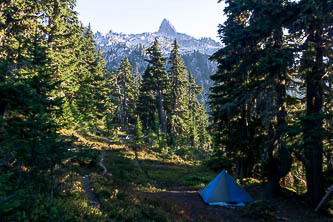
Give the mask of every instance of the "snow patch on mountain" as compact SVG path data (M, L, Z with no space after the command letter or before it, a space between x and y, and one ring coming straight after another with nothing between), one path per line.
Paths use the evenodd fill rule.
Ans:
M134 48L138 45L142 45L146 48L152 45L153 41L156 39L158 39L162 53L166 54L170 53L174 39L177 39L179 46L180 53L183 54L190 53L196 51L207 55L211 55L219 49L221 48L221 44L217 42L210 38L203 38L197 39L186 34L176 32L175 28L166 18L162 22L158 31L153 33L149 33L147 32L139 34L131 34L117 33L111 31L104 35L100 32L96 32L95 39L102 49L108 47L112 47L118 44L123 44L130 48Z
M164 19L161 24L158 31L153 33L146 32L139 34L131 34L117 33L110 30L108 33L104 34L97 32L94 37L99 47L101 47L103 56L105 59L107 64L107 68L112 71L116 71L119 67L124 57L127 55L132 66L138 74L142 74L146 68L147 65L146 58L147 60L146 49L152 45L156 38L159 42L159 49L167 59L173 47L172 45L174 40L177 39L179 47L179 52L184 60L186 66L189 72L192 72L197 84L203 88L203 93L199 98L203 103L207 103L207 95L213 82L210 78L212 74L216 73L217 67L216 63L209 61L209 56L221 48L221 44L210 38L203 38L197 39L186 34L177 32L174 26L166 19Z

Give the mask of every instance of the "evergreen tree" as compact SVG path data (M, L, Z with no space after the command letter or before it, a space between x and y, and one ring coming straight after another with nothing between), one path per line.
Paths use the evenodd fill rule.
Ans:
M105 114L112 111L109 88L110 80L105 75L104 63L100 52L96 52L91 30L82 28L73 9L76 1L39 1L21 0L19 1L1 1L0 6L0 152L0 174L1 218L8 221L17 220L31 220L32 212L40 206L36 202L47 202L46 195L50 201L55 194L55 185L57 177L55 172L56 166L62 168L65 161L69 156L67 151L69 144L65 143L58 131L65 125L74 123L76 128L80 123L92 130L101 124L105 124ZM36 220L46 220L40 218Z
M79 64L80 74L80 78L78 82L79 87L77 91L74 95L74 100L80 114L82 123L80 123L81 129L86 128L94 132L98 131L104 124L106 112L107 114L112 107L109 97L111 93L111 89L107 80L107 72L106 72L104 59L102 58L100 50L96 51L96 44L93 38L93 34L89 26L83 30L80 54L80 59L81 63Z
M142 130L142 124L139 116L137 116L137 119L135 131L135 146L138 148L142 147L144 144L144 136Z
M171 112L170 113L169 124L170 132L172 137L177 137L179 141L184 140L188 126L186 119L189 119L188 114L189 114L188 109L189 100L187 90L188 81L187 76L187 70L181 57L178 51L179 49L176 39L173 44L173 48L171 52L169 60L170 68L169 72L170 84L170 92L169 90L170 96L170 108Z
M0 180L7 178L6 185L0 187L0 193L3 198L1 218L7 220L29 220L28 216L31 211L32 202L36 200L38 196L31 197L25 196L29 193L37 192L48 195L52 201L53 196L55 177L53 172L56 165L61 165L63 160L67 157L67 149L61 138L57 133L59 126L54 121L61 111L61 99L53 97L55 90L59 83L53 78L57 71L52 64L47 39L49 35L43 22L48 13L53 9L51 3L45 6L38 2L24 1L16 2L12 1L0 2L0 17L1 25L0 45L1 51L0 59L1 75L0 88L2 96L0 100L1 108L0 118L1 126L0 150L1 160L10 163L0 176Z
M253 160L259 159L259 150L250 141L265 139L265 143L262 151L265 158L265 170L268 180L267 195L270 197L277 194L279 187L279 179L289 172L291 164L291 158L283 140L286 130L286 74L293 61L293 57L291 49L283 43L282 31L291 17L285 16L288 4L286 1L276 1L271 2L261 1L255 2L233 1L226 1L227 5L225 12L229 16L224 25L220 27L219 33L225 46L211 58L219 62L219 71L211 78L216 82L212 89L211 101L215 127L220 127L217 134L218 142L222 142L227 149L237 155L237 149L243 154L236 156L239 166L246 167L240 171L250 172L254 164ZM257 135L257 124L261 118L261 127L267 132ZM222 130L221 125L226 123L234 123L235 125L229 125L229 129L222 126ZM236 138L241 136L242 140Z
M49 57L51 64L55 71L53 77L53 81L60 82L56 89L53 96L56 98L63 98L63 108L65 111L60 118L57 118L57 123L75 129L79 127L79 125L83 123L83 117L80 113L76 99L76 96L79 89L79 83L82 76L81 74L82 64L80 61L81 50L80 46L82 42L83 38L82 34L83 30L73 9L75 5L75 0L57 1L51 1L48 6L51 10L46 12L44 20L47 20L46 28L48 36L47 41L49 53Z
M226 46L213 55L212 59L217 61L219 65L217 73L210 78L215 81L214 85L211 89L210 101L212 118L212 129L214 129L215 144L216 154L234 160L241 169L238 171L245 172L237 177L249 176L254 163L252 161L256 158L253 158L252 151L249 141L255 138L249 138L249 119L248 112L250 104L247 97L251 96L245 84L249 82L247 74L253 63L254 65L259 56L255 54L257 48L254 34L250 36L248 41L245 36L250 32L245 29L249 24L245 24L250 16L242 11L248 10L247 5L237 8L241 3L241 1L231 2L227 1L228 5L224 12L230 15L224 25L221 25L219 31L222 41Z
M189 112L188 119L190 131L189 135L190 137L189 139L192 146L195 147L200 147L206 149L210 147L211 143L211 137L208 132L208 119L204 105L198 101L198 97L202 92L202 88L197 85L194 78L191 73L188 73L187 93L188 95L188 110Z
M133 123L134 119L135 119L134 114L136 107L136 100L138 96L138 85L136 81L135 83L135 77L132 73L132 67L130 63L129 62L128 57L125 57L120 67L117 72L117 83L119 87L118 98L119 96L119 114L121 122L123 126L127 126L129 122Z
M149 63L142 77L142 81L140 87L140 91L138 103L137 112L140 116L140 117L143 122L143 126L145 130L151 129L154 123L154 116L156 108L156 102L155 104L156 98L152 86L152 74L151 69Z
M158 44L158 40L155 39L154 43L151 47L147 49L147 53L149 57L148 61L148 66L145 72L142 77L142 82L140 90L140 95L138 109L139 114L142 113L141 119L143 120L145 128L150 128L154 120L153 119L155 111L158 111L159 119L161 125L161 129L163 133L167 133L166 107L168 107L166 103L169 83L169 79L165 69L165 65L166 59L162 57L162 54L159 50Z
M197 95L201 94L202 88L198 87L193 76L191 72L189 72L188 75L188 88L189 104L188 104L190 115L189 119L190 123L190 140L191 144L193 147L197 147L199 143L199 133L198 129L196 125L196 116L195 114L197 110L198 106Z
M324 126L325 119L332 117L325 116L323 108L324 104L324 87L328 85L325 81L331 78L331 72L332 52L331 48L332 44L332 40L330 36L332 20L332 1L312 1L304 0L299 2L294 8L297 13L297 20L291 24L292 33L298 38L304 39L299 45L298 52L301 56L301 62L298 68L302 76L297 76L303 79L306 90L306 111L301 120L303 137L303 141L302 157L299 156L305 166L308 193L311 197L314 205L320 201L324 192L323 173L323 161L324 147L323 142L329 133L325 133Z
M288 140L294 153L303 163L306 169L306 175L308 190L314 204L318 203L323 193L323 155L329 159L328 153L332 146L327 142L331 138L330 117L331 101L329 96L331 89L331 60L332 56L330 30L332 15L329 1L305 1L292 2L280 0L272 1L225 1L227 5L225 11L228 15L228 19L225 24L220 26L219 32L225 47L211 57L219 63L219 71L211 77L215 82L210 96L214 134L216 141L216 152L244 163L242 156L249 157L253 160L258 161L260 152L264 168L263 174L268 178L268 196L270 197L277 193L279 186L279 179L290 170L291 158L286 142L287 135L293 138ZM248 141L256 141L257 146L253 146ZM257 150L258 144L262 144L263 149ZM252 161L244 159L248 166ZM238 143L240 136L243 142ZM288 111L287 104L291 106Z

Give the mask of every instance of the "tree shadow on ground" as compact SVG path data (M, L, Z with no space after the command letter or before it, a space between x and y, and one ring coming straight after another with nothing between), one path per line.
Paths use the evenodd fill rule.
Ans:
M202 166L195 166L177 162L166 162L163 160L138 158L142 168L146 171L149 178L146 178L144 173L135 165L134 152L127 149L109 150L106 156L106 165L113 176L123 187L128 186L129 190L134 188L136 195L141 196L148 196L154 199L161 200L181 206L178 211L188 211L183 215L190 215L190 221L250 221L291 221L295 222L308 221L332 221L332 219L318 215L313 213L311 209L303 205L295 199L291 200L287 197L282 197L271 202L259 202L259 207L252 205L242 208L236 207L232 208L228 207L210 206L203 202L197 192L198 189L206 184L216 176L218 172L213 172ZM253 186L246 186L245 190L257 201L263 198L264 185L261 184ZM184 222L188 220L184 216ZM256 215L250 215L256 213Z
M142 169L137 166L134 152L124 148L123 149L107 150L105 158L105 165L108 169L116 178L123 179L129 182L139 185L146 185L148 184L153 185L157 188L162 189L168 189L176 187L183 187L187 189L198 189L215 177L217 173L199 165L195 166L183 163L160 160L158 159L145 159L139 156L138 161ZM143 171L146 171L146 176Z

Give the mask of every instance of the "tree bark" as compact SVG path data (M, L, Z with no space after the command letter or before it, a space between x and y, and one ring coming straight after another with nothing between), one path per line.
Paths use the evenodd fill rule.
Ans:
M286 119L286 88L285 84L286 80L286 67L281 65L277 67L273 65L271 71L273 75L272 89L274 92L275 98L275 106L273 102L274 109L276 110L276 115L272 118L270 128L271 135L273 139L268 153L269 157L268 161L270 161L269 166L268 172L267 195L268 200L278 195L280 190L280 186L279 182L281 178L288 174L291 168L292 160L291 156L288 150L284 144L283 137L286 131L287 126ZM282 38L283 34L281 27L279 30L275 30L273 33L275 43L272 49L273 51L280 50L283 42Z
M324 193L323 180L323 114L322 110L323 104L323 97L322 76L324 75L323 50L322 45L323 41L322 36L322 32L321 28L312 31L308 39L308 50L311 50L311 45L315 44L314 49L315 55L310 57L312 64L311 70L306 72L306 117L303 121L304 133L303 132L304 148L304 154L309 164L306 167L307 191L312 200L312 204L315 205L319 203Z
M55 185L54 180L54 169L52 165L50 172L51 171L50 177L51 181L50 196L50 201L53 201L54 195L54 183Z
M250 158L240 158L237 162L236 173L236 177L239 179L247 178L251 176L251 171L253 167L253 165Z
M246 155L246 157L242 157L238 159L237 164L236 176L237 178L242 179L250 176L251 170L253 166L253 157L249 142L249 130L248 109L248 105L246 104L242 106L241 121L241 137L244 140L248 141L248 143L245 143L241 150L244 155Z

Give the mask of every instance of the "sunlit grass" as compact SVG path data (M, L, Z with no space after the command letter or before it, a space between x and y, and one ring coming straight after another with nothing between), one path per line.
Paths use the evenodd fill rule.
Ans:
M85 192L83 188L82 181L82 177L78 174L74 172L68 172L68 174L65 174L60 180L62 187L61 191L58 198L54 200L55 203L58 207L63 209L63 221L92 221L103 222L108 220L108 216L104 214L97 208L90 205L88 197Z
M116 221L191 221L191 213L181 200L174 199L165 199L166 193L181 192L194 192L211 181L218 173L209 169L210 162L204 161L204 164L199 158L191 159L187 156L182 155L181 148L171 148L165 147L161 148L156 144L144 148L136 153L131 149L131 143L123 144L119 142L111 141L99 135L84 133L74 133L70 131L63 131L64 137L76 139L73 145L84 149L88 156L75 160L70 163L76 174L72 183L72 188L64 190L58 202L69 208L68 213L68 218L75 218L74 221L107 221L111 220ZM96 208L89 206L89 202L80 182L80 178L84 175L89 175L93 191L100 201L103 213ZM262 188L262 181L254 178L245 178L236 182L250 189L250 193L256 194L257 190ZM102 170L97 164L99 160L102 148L106 149L104 164L109 171L105 177L101 174ZM261 206L244 209L243 215L258 213L260 218L265 216L261 216ZM70 178L67 174L60 182L67 185ZM211 218L204 218L199 216L198 221L209 221ZM268 210L267 217L275 217ZM295 190L290 190L286 195L290 196ZM140 167L137 166L136 157L137 156ZM331 204L330 199L326 204Z
M85 133L74 133L70 131L61 132L64 136L76 138L75 146L79 146L87 147L89 152L97 158L95 162L99 161L100 149L105 148L106 150L104 164L108 170L108 174L104 177L101 173L101 169L97 164L93 165L83 159L72 163L79 176L88 175L92 186L92 190L99 200L104 214L99 215L89 207L86 194L81 190L83 185L79 183L74 183L76 187L77 209L86 209L87 212L95 212L97 218L111 218L116 221L190 221L190 214L184 204L162 198L160 194L173 189L198 189L203 186L215 176L215 172L209 171L205 168L200 166L200 161L190 161L177 155L170 149L165 149L161 150L157 146L153 147L145 147L145 149L137 152L137 156L141 170L137 165L135 152L131 149L130 145L124 145L118 142L111 141L101 136ZM147 172L148 178L146 175L141 169Z

